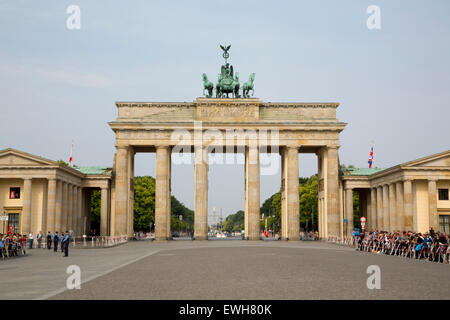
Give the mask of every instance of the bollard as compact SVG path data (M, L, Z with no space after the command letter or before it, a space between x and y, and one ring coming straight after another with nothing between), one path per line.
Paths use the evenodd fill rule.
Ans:
M94 237L92 237L92 242L91 243L93 248L94 246Z

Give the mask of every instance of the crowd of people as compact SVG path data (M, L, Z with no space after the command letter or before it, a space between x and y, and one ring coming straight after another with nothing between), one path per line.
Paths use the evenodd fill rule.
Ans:
M409 231L398 231L390 232L373 230L366 232L354 233L353 238L358 250L363 251L396 256L400 256L415 259L422 259L432 261L449 263L449 236L444 232L436 232L431 228L429 232L423 234Z
M53 234L49 231L45 238L45 244L42 243L44 237L41 231L35 237L32 232L28 235L15 233L4 234L0 234L0 257L4 259L9 257L13 257L21 255L26 255L27 244L28 242L28 249L32 249L35 247L34 242L36 237L36 248L46 248L49 250L53 249L54 253L58 251L58 246L60 246L60 250L64 253L64 257L68 257L68 250L71 239L71 235L69 231L59 234L57 231Z

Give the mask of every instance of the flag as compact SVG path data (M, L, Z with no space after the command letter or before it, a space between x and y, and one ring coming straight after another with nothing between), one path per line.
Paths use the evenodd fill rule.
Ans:
M74 144L72 140L72 142L71 151L69 161L69 166L72 167L73 167L73 148Z
M368 161L369 167L370 168L372 168L373 160L373 147L371 147L371 149Z

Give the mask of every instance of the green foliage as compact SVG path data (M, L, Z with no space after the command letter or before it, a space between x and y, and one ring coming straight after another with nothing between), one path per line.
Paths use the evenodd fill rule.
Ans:
M99 233L100 227L100 219L101 199L101 191L99 190L93 190L91 194L91 216L90 214L91 229L95 229L97 234ZM85 231L89 233L89 230Z
M244 229L244 211L240 210L233 214L229 215L223 222L223 229L224 231L233 232L239 232Z
M57 160L56 162L61 165L67 167L69 167L69 163L66 162L62 160Z
M152 222L152 229L155 222L155 179L151 176L134 177L134 230L139 230L148 231L150 228L150 222ZM171 196L171 229L175 231L188 231L193 230L194 212L186 207L173 196ZM179 215L183 216L181 222L180 220Z
M171 229L177 231L193 231L194 219L194 211L187 208L173 196L171 198ZM183 217L180 221L180 214Z
M317 175L314 175L309 178L301 177L299 179L299 201L301 213L300 214L300 222L302 227L305 227L307 220L309 227L311 226L311 211L314 215L314 223L317 229L318 216L317 209L317 188L318 182ZM280 232L281 220L281 193L278 192L265 201L261 209L261 213L268 217L267 222L268 228L272 229L272 225L275 232ZM261 228L265 228L265 221L261 221Z
M152 222L152 227L155 222L155 178L148 176L138 177L134 177L134 230L144 230L146 231L150 229L150 222Z
M308 229L310 229L312 224L312 213L314 220L315 229L317 229L318 221L318 212L317 208L318 198L318 179L317 175L314 175L309 178L303 183L300 181L299 189L300 207L300 223L301 227L306 227L306 223L308 222Z
M134 230L145 231L150 231L150 222L152 222L152 229L153 231L155 220L155 178L148 176L136 177L134 179ZM189 231L193 230L194 212L186 207L173 196L171 198L171 229L175 231ZM100 214L101 194L100 190L93 190L91 200L91 228L94 229L99 230L100 224ZM183 216L181 222L179 216Z

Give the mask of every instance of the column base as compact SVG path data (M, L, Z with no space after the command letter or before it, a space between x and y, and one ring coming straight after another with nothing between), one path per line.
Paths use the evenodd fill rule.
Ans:
M208 240L208 237L206 236L200 235L202 236L195 236L194 235L193 240L199 241L198 240L202 241L203 240Z
M258 236L250 236L245 239L251 241L257 241L262 239Z
M172 240L167 237L155 237L155 241L162 242L167 242L168 240Z

